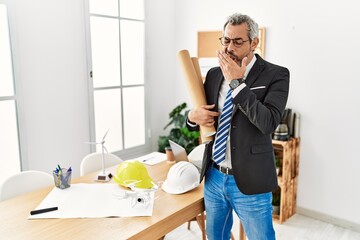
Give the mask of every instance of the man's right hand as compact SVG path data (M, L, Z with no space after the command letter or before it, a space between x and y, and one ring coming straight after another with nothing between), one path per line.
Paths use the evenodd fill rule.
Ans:
M195 108L190 111L188 115L188 119L192 122L194 122L199 125L209 127L213 126L215 122L215 117L217 117L221 114L218 112L212 111L211 108L212 110L215 106L215 104L211 104L213 105L203 105L199 107Z

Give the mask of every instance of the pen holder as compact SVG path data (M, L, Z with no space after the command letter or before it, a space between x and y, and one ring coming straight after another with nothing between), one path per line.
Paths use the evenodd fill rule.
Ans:
M70 187L71 183L71 177L72 171L68 171L68 169L64 168L63 167L61 172L53 172L53 174L55 186L61 189L65 189Z

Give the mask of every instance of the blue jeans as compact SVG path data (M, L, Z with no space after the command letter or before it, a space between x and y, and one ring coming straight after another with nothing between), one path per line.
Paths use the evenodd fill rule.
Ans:
M230 233L233 223L233 217L232 210L234 210L239 218L243 226L248 239L251 240L275 240L275 233L272 221L272 207L271 203L272 199L272 192L262 194L246 195L240 192L235 182L234 176L224 174L211 166L206 173L204 193L206 216L206 229L208 240L226 240L230 239Z

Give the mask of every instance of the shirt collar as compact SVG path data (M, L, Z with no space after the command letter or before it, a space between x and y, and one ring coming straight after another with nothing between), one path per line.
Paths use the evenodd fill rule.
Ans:
M257 59L255 54L254 54L252 59L248 65L247 64L244 76L244 79L246 79L248 74L253 66Z

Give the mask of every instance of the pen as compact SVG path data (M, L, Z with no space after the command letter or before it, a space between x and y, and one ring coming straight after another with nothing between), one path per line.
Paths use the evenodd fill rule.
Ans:
M50 207L52 208L47 208L36 210L31 211L30 214L33 215L44 213L52 211L58 210L58 207Z
M59 174L62 174L62 169L58 163Z
M155 157L148 157L148 158L141 160L141 162L145 162L154 158Z

